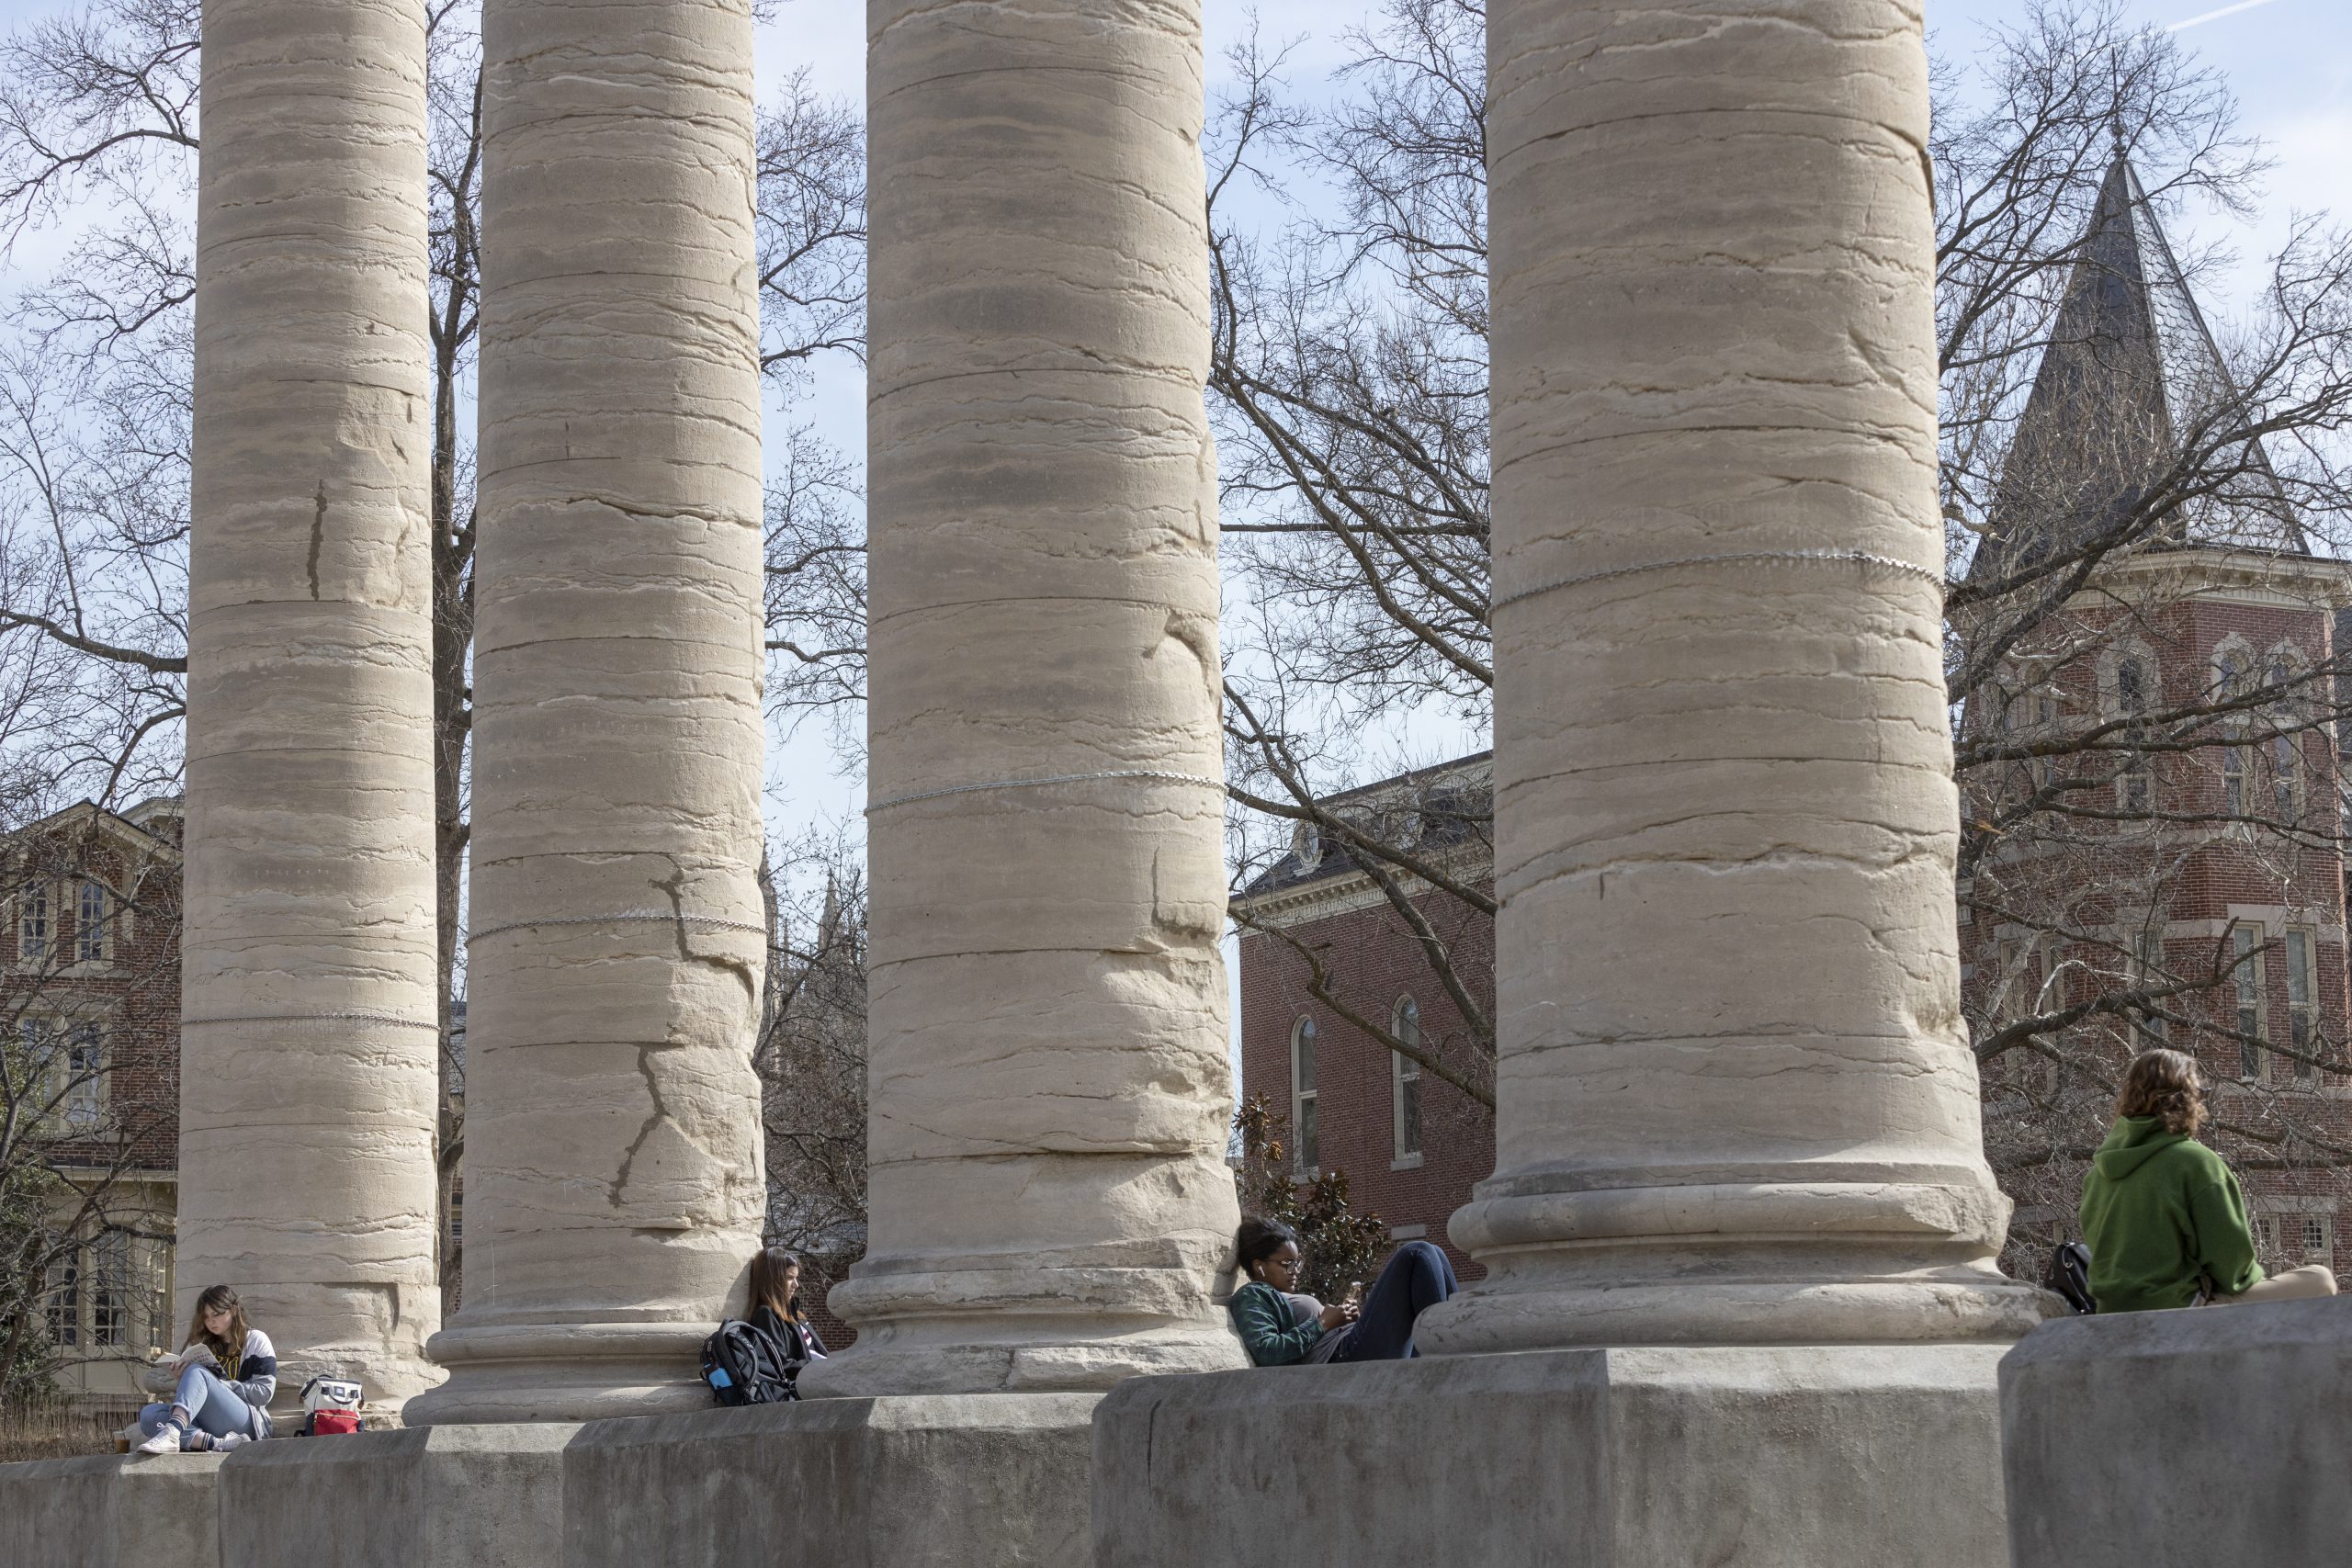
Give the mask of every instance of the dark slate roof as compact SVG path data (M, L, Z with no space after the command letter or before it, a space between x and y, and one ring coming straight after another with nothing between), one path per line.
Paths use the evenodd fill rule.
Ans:
M1326 796L1321 804L1335 816L1359 812L1371 819L1373 831L1393 842L1406 838L1418 853L1430 854L1472 841L1487 844L1491 838L1491 751L1482 751ZM1295 836L1295 847L1253 879L1241 896L1248 898L1291 890L1354 874L1354 862L1336 849L1306 843Z
M2062 556L2115 524L2175 461L2182 434L2229 415L2240 397L2129 158L2120 150L2108 171L1995 496L1989 527L1971 567L1973 579L2001 575ZM2185 507L2161 546L2208 546L2308 555L2302 532L2257 440L2245 445L2246 468L2220 496Z

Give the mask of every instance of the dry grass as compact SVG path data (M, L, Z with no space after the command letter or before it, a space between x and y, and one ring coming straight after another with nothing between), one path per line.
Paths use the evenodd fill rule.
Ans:
M115 1451L115 1436L131 1418L136 1411L96 1408L75 1408L62 1404L0 1408L0 1463L111 1453Z

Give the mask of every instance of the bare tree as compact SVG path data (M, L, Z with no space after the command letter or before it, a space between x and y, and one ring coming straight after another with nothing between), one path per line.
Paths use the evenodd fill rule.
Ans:
M1988 1153L2022 1211L2012 1262L2029 1269L2070 1224L2084 1166L2104 1132L2122 1062L2158 1041L2196 1051L2220 1080L2220 1146L2253 1178L2257 1201L2313 1184L2341 1195L2352 1137L2320 1075L2345 1070L2345 954L2319 933L2342 925L2344 832L2336 750L2347 664L2331 626L2352 579L2339 560L2352 518L2352 241L2309 217L2294 221L2248 321L2217 333L2196 301L2228 257L2174 249L2166 225L2190 197L2249 213L2264 167L2221 77L2102 0L2051 0L1991 37L1972 77L1944 75L1937 154L1944 504L1951 558L1947 659L1963 804L1960 905L1972 968L1964 1000L1986 1078Z
M71 673L44 684L38 744L78 763L81 788L100 801L176 787L185 658L194 192L198 6L178 0L99 0L76 12L27 25L0 47L0 233L70 233L68 257L52 280L25 292L13 341L0 343L0 642ZM463 1147L462 1066L451 1009L462 990L461 896L467 844L475 518L469 403L481 305L481 52L477 0L435 0L427 10L429 297L434 418L430 490L435 807L442 1066L438 1138L444 1274L457 1275L448 1226ZM864 133L854 111L820 96L802 73L758 117L757 184L763 373L784 400L806 394L814 364L827 355L862 355L864 287ZM794 429L768 507L770 645L784 663L773 689L779 712L837 708L863 694L863 540L850 467L806 429Z
M2192 202L2250 215L2266 169L2222 77L2104 0L2038 0L2019 24L1939 57L1931 160L1937 212L1942 501L1951 538L1949 677L1965 815L1960 911L1975 954L1966 1002L1988 1085L1988 1141L2004 1179L2027 1204L2056 1208L2101 1129L2120 1051L2156 1033L2234 1054L2241 976L2290 966L2283 933L2145 934L2225 851L2250 902L2308 909L2340 927L2343 897L2335 747L2345 660L2326 631L2348 512L2344 434L2352 383L2352 251L2320 218L2299 218L2243 324L2214 332L2192 297L2223 278L2230 255L2165 246L2158 223ZM1478 989L1433 912L1491 914L1485 860L1443 858L1393 826L1422 818L1355 785L1374 759L1360 737L1433 708L1483 727L1488 689L1482 8L1476 0L1382 0L1321 104L1284 92L1283 50L1247 43L1213 129L1212 223L1217 319L1212 381L1238 581L1227 694L1240 884L1276 874L1303 840L1346 858L1415 937L1424 964L1492 1043ZM2343 1071L2341 955L2291 1031L2265 1025L2263 1050L2296 1069L2224 1098L2232 1155L2252 1169L2337 1170L2351 1136L2307 1074ZM2216 587L2256 580L2299 610L2300 652L2266 643L2228 671L2190 656ZM2088 277L2142 292L2154 323L2120 367L2080 303ZM1383 998L1348 996L1324 955L1280 930L1306 961L1317 999L1380 1045L1413 1055L1383 1023ZM2116 655L2146 649L2145 688L2117 710ZM2127 280L2106 253L2121 220L2150 259ZM2070 1064L2059 1081L2001 1066L2025 1056ZM2028 418L2042 367L2069 389ZM1475 1079L1424 1045L1423 1069ZM2025 1082L2073 1085L2062 1105Z
M1226 714L1238 885L1246 888L1312 830L1323 852L1343 855L1414 934L1430 973L1465 1023L1463 1037L1403 1038L1388 1026L1385 999L1342 996L1313 945L1283 924L1239 917L1295 948L1310 965L1315 997L1364 1034L1491 1107L1491 978L1459 960L1463 922L1492 919L1487 796L1452 788L1376 802L1339 798L1364 758L1348 739L1432 705L1484 730L1492 691L1488 576L1484 13L1479 0L1388 0L1348 39L1354 52L1329 109L1307 112L1283 94L1284 51L1250 38L1231 57L1237 85L1216 108L1209 189L1215 321L1211 378L1229 558L1248 587L1250 614L1228 624ZM1311 209L1286 196L1302 168L1336 194L1325 209ZM1279 225L1252 219L1272 199Z
M774 107L761 113L758 136L760 274L763 314L763 372L775 394L789 401L804 399L827 357L863 365L865 353L865 179L863 125L851 107L819 96L804 71L788 79ZM765 503L766 647L772 658L769 699L773 715L788 727L812 716L824 718L846 760L863 754L859 718L865 688L865 552L862 502L853 465L805 423L786 428Z
M762 869L771 933L766 987L754 1062L761 1079L768 1197L765 1239L801 1256L808 1298L819 1302L865 1253L867 1217L865 896L860 856L841 838L812 835L790 845Z

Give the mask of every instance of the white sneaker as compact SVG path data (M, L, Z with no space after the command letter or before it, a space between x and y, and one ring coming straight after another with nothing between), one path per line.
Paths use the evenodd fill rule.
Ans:
M222 1452L231 1451L254 1440L249 1434L232 1433L216 1438L213 1443L214 1450Z
M138 1453L151 1455L175 1454L182 1451L179 1428L174 1425L166 1424L134 1450Z

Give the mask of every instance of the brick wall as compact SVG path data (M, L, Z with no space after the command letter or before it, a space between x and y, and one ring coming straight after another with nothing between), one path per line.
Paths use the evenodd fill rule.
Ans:
M1263 1097L1286 1116L1292 1104L1291 1033L1299 1018L1312 1016L1317 1026L1319 1165L1346 1171L1355 1208L1444 1247L1466 1279L1485 1274L1445 1236L1446 1221L1495 1167L1494 1124L1487 1108L1427 1072L1422 1075L1422 1153L1418 1166L1396 1158L1391 1052L1311 998L1311 964L1280 936L1246 931L1240 940L1243 1095ZM1371 1017L1385 1020L1399 998L1410 994L1419 1008L1422 1037L1448 1059L1475 1066L1466 1027L1407 927L1384 904L1300 920L1286 929L1312 947L1331 976L1333 993ZM1493 993L1492 922L1433 894L1420 901L1423 912L1447 939L1479 1005L1491 1014Z
M2276 832L2230 834L2188 824L2163 834L2134 828L2095 851L2075 846L2040 864L2030 851L1997 872L2028 900L2069 901L2087 924L2137 919L2140 912L2086 889L2129 886L2166 867L2164 953L2166 968L2186 974L2209 972L2223 961L2216 944L2230 921L2262 922L2265 945L2257 998L2262 1028L2279 1039L2289 1031L2289 971L2280 928L2292 925L2312 933L2318 1037L2340 1048L2352 1026L2352 974L2344 940L2346 886L2341 852L2329 845L2291 848ZM2312 668L2333 658L2332 616L2324 609L2209 597L2184 599L2121 624L2120 611L2084 615L2077 626L2099 639L2126 639L2154 658L2159 682L2151 705L2192 702L2213 686L2220 650L2241 646L2264 671L2273 649L2290 645ZM2212 1084L2215 1114L2272 1135L2297 1122L2342 1145L2352 1145L2352 1075L2327 1073L2301 1079L2273 1056L2255 1079L2242 1079L2239 1043L2199 1029L2185 1041L2176 1030L2167 1043L2195 1052ZM2253 1210L2273 1221L2285 1261L2301 1261L2302 1216L2319 1213L2338 1271L2352 1264L2352 1172L2311 1143L2286 1151L2218 1132L2211 1136L2237 1164ZM2163 757L2154 768L2155 810L2169 814L2222 813L2226 787L2218 748ZM2298 739L2305 825L2317 838L2337 833L2337 750L2322 730ZM1962 927L1963 986L1973 1010L1981 1011L2001 971L2002 928L1983 922ZM2074 724L2102 702L2095 660L2081 659L2061 671L2056 682ZM2234 1028L2238 999L2233 985L2181 998L2177 1009L2219 1028ZM2272 809L2273 758L2249 756L2244 786L2263 814ZM2060 946L2033 974L2071 958L2114 968L2115 957L2089 946ZM2079 1000L2091 990L2072 972L2051 983L2052 1002ZM1996 1091L2032 1066L2022 1055L1988 1070L1988 1088ZM2012 779L1976 781L1993 798L1973 800L1973 810L1995 806ZM2120 1037L2104 1053L2117 1071L2132 1046ZM2068 1212L2041 1217L2057 1230L2074 1234Z

